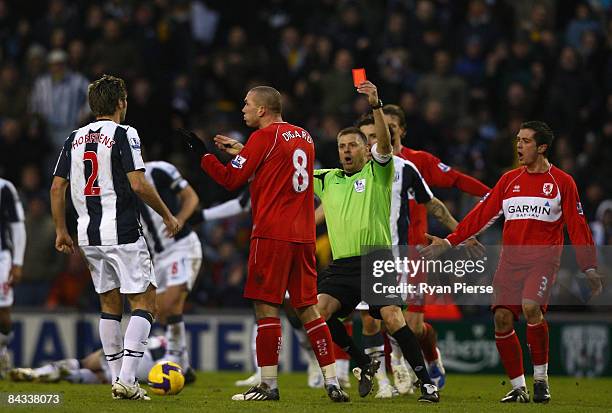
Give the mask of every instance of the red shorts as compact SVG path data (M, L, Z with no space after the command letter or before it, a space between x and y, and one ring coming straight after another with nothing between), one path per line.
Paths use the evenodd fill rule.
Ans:
M499 307L509 309L513 314L516 321L522 312L522 304L523 300L529 300L540 304L541 312L546 312L548 302L559 266L556 263L544 262L533 264L525 264L521 265L504 263L500 261L500 263L495 274L493 282L494 292L492 311Z
M251 240L248 268L248 274L244 292L244 298L262 301L274 304L282 304L287 290L289 292L291 304L295 309L317 304L317 279L315 253L315 243L298 243L262 238L255 238Z

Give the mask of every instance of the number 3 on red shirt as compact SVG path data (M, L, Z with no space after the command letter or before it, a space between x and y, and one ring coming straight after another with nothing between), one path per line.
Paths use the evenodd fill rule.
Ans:
M295 170L293 177L293 187L295 192L299 193L304 192L308 188L309 184L309 177L306 169L307 165L307 157L305 152L301 149L296 149L293 154L293 163Z
M92 169L91 173L87 180L84 190L84 196L100 196L100 187L94 186L96 180L98 175L98 161L96 152L92 151L85 151L83 157L83 162L90 161Z

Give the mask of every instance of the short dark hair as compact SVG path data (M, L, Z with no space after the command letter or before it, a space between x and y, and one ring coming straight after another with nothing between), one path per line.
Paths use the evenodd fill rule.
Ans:
M392 104L388 104L383 106L383 113L388 115L395 116L397 117L399 121L399 125L402 129L406 130L407 125L406 123L406 119L404 111L402 110L400 106Z
M90 109L95 116L111 115L115 113L119 99L127 99L127 92L124 80L117 77L105 74L99 79L95 81L88 86L88 97Z
M549 151L552 145L554 138L554 134L552 130L545 122L539 121L527 121L520 124L520 129L529 129L534 131L534 137L537 146L547 144L547 149L544 154L546 155Z
M252 88L249 92L252 92L256 94L255 100L260 105L265 107L274 113L278 114L282 114L282 108L281 95L279 91L272 87L268 86L257 86Z
M339 132L337 136L337 140L341 137L345 135L352 134L357 134L367 146L368 142L366 135L357 127L353 126L352 127L348 127L343 129Z
M370 114L363 114L358 120L355 125L357 128L361 128L363 126L370 125L374 125L375 121L372 115Z

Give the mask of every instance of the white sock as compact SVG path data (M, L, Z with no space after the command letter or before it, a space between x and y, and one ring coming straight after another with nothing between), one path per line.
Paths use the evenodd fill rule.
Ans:
M515 389L521 387L526 387L526 383L524 375L522 375L510 380L513 389Z
M261 367L261 383L265 383L270 389L274 389L278 387L277 381L278 373L278 364L273 366L265 366Z
M548 363L540 365L534 365L534 380L539 381L548 381L548 377L547 373L548 367Z
M121 320L121 316L102 313L99 325L99 332L104 354L109 366L114 381L119 375L122 367L123 349L123 339L120 320Z
M381 346L365 348L365 353L372 358L375 358L380 361L380 366L375 375L380 386L385 385L391 384L387 376L386 371L384 345Z
M101 384L101 381L96 373L88 369L75 369L77 370L72 370L70 374L66 378L66 380L72 383L81 384Z
M34 369L34 373L38 376L51 374L55 372L57 370L57 366L53 363L49 363L38 368Z
M129 385L133 385L136 379L135 375L140 362L146 349L147 341L150 331L153 318L151 314L143 310L133 310L126 332L124 343L124 357L123 362L119 376L121 382Z
M349 373L350 361L347 359L337 359L336 362L336 366L337 376L340 378L344 379L348 379L349 377Z
M393 366L397 366L402 364L403 354L400 346L396 339L390 335L388 335L388 336L392 350L391 355L391 365Z
M320 368L322 369L321 370L324 378L324 384L327 385L335 385L339 387L341 387L340 386L337 375L336 368L336 363L332 363L330 364Z
M180 365L185 370L189 367L188 356L186 349L185 325L181 315L173 316L168 317L168 323L166 331L167 346L166 353L164 357L166 360L174 362Z
M50 363L42 366L38 368L34 369L35 374L40 375L46 375L50 374L54 372L59 368L58 365L59 362L53 362L55 363ZM69 370L78 370L80 367L80 362L76 359L66 359L59 361Z

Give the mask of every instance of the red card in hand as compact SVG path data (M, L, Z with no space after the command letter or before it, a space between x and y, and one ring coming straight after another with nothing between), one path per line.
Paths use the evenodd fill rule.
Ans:
M354 85L356 87L358 87L362 82L366 81L366 73L364 68L360 68L356 69L352 69L352 73Z

